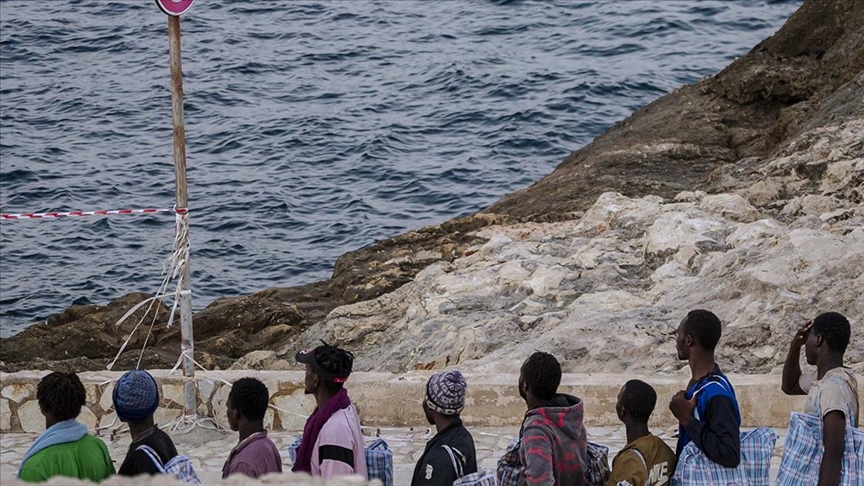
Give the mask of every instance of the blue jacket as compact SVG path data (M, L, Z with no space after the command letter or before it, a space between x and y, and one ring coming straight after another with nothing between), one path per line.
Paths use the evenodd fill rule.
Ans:
M689 400L695 395L698 399L694 415L695 419L686 427L679 426L679 436L676 453L679 458L684 447L691 441L710 459L719 465L732 468L740 464L740 428L741 420L739 407L733 387L716 363L714 370L706 376L691 384L686 391L685 398Z

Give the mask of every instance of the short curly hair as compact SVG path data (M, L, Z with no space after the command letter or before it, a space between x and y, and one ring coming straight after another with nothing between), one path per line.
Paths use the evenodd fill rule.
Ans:
M620 403L634 420L647 423L656 405L657 395L653 387L643 381L634 379L625 383L621 397Z
M51 373L43 378L37 386L37 400L41 410L45 413L50 413L56 420L61 421L75 419L80 413L82 408L86 403L86 391L79 377L74 373L58 372Z
M233 408L239 412L244 417L249 420L262 420L266 413L269 403L269 392L265 384L256 378L246 377L238 380L234 383L229 394L228 400Z
M534 396L542 400L546 400L554 398L561 381L562 373L560 364L554 356L548 353L538 351L531 355L524 363L521 370L524 381L526 385Z
M851 325L846 317L836 312L825 312L816 317L813 322L812 332L823 337L829 349L836 353L844 354L851 337Z
M691 311L687 314L685 328L686 332L695 338L702 348L709 351L713 351L719 342L722 332L722 325L720 319L712 312L707 310L700 309Z

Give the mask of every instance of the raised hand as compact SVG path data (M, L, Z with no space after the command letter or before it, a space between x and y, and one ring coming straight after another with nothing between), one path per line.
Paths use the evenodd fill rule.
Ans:
M797 331L792 341L791 346L794 348L801 348L805 343L808 337L813 325L813 320L809 321L802 327Z

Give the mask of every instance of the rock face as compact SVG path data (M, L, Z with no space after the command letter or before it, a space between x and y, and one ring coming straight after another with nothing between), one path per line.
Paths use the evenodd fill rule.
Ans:
M762 231L765 239L785 248L811 245L816 259L830 234L846 259L859 241L848 229L849 221L859 221L864 191L861 156L864 107L864 2L853 0L807 0L781 29L715 76L678 89L643 108L567 158L550 175L477 214L403 234L339 257L331 279L299 287L270 289L248 296L220 299L195 316L196 358L203 366L225 368L249 352L264 349L287 352L321 334L352 345L376 343L394 347L388 361L390 368L436 366L449 359L459 362L511 345L517 336L551 339L539 331L572 314L567 309L607 288L648 299L658 297L649 290L673 285L668 279L705 276L704 283L728 289L747 282L745 268L773 276L772 286L800 299L800 307L772 299L789 318L811 315L816 308L861 310L838 301L845 291L824 290L806 271L829 261L800 263L794 256L761 254L770 270L749 260L731 260L724 278L710 263L712 258L750 256L741 245L762 249L763 240L729 240L743 225L765 221ZM112 328L113 320L145 296L132 294L106 306L75 307L0 343L0 369L8 372L24 368L101 369L110 361L130 330ZM143 361L147 367L173 367L179 347L176 327L164 330L166 311L154 327L154 340ZM419 335L427 331L436 336L446 329L475 346L445 355L421 347ZM617 227L622 216L613 208L603 209L612 192L631 212L648 211L637 226ZM680 318L680 310L699 303L691 297L666 308L669 314L642 316L667 327ZM619 325L649 324L633 318L605 324L616 328L583 346L595 354L617 335ZM598 211L616 215L604 224L621 234L611 240L586 230ZM739 311L744 302L689 288L707 300L698 306L726 304ZM145 333L140 333L121 357L119 366L134 366ZM749 336L754 344L779 339L771 333L788 331L758 319L766 328ZM458 314L476 325L472 328L439 328L436 319ZM506 264L498 273L475 266L481 256ZM551 240L516 240L514 232L558 234ZM553 251L578 254L595 268L583 268ZM786 260L791 291L779 285L784 271L773 266ZM716 308L730 323L730 340L741 319ZM770 368L766 358L739 365L757 370ZM414 328L404 335L393 329L395 321ZM622 354L620 367L637 366L634 359ZM564 228L582 232L568 240L560 234ZM269 360L252 357L248 366L263 366ZM643 331L622 327L622 336ZM755 302L770 298L765 287ZM425 287L441 277L438 290ZM435 300L459 293L457 301ZM844 282L860 289L860 278ZM512 335L513 318L522 334ZM529 230L525 223L549 223ZM760 311L780 319L768 306ZM588 310L580 322L596 318ZM525 254L528 241L538 248ZM600 299L598 306L620 304ZM391 323L375 320L386 313ZM416 345L416 356L403 354ZM799 277L810 284L796 287Z
M305 332L300 344L311 344L321 338L350 348L358 354L357 369L400 372L409 369L429 369L452 365L488 372L517 372L522 360L538 348L562 357L567 372L674 371L683 365L676 358L673 333L688 309L712 308L726 325L718 352L725 369L737 372L769 372L782 365L791 337L799 326L823 310L836 310L855 319L864 314L864 204L845 203L841 209L815 215L800 211L797 199L788 203L788 211L775 215L760 211L739 195L690 192L668 201L655 196L633 199L614 193L604 193L580 221L488 227L477 234L489 240L469 256L450 263L437 263L423 270L413 282L377 299L337 308L325 321ZM864 371L864 338L856 332L846 356L847 362ZM864 159L855 170L864 172Z
M585 209L603 192L614 191L633 197L651 194L669 198L682 191L700 188L714 193L720 189L713 184L718 168L733 174L735 169L770 156L801 129L824 123L828 113L844 116L853 111L861 111L862 99L860 79L835 99L831 96L864 71L864 4L851 0L806 1L776 34L758 45L747 55L737 60L717 75L683 87L639 110L585 147L573 153L549 175L528 188L507 196L487 210L524 220L544 221ZM796 188L805 194L807 188Z

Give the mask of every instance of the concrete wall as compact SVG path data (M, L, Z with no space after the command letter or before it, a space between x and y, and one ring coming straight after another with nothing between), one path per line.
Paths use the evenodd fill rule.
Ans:
M196 374L199 398L198 413L215 419L226 427L225 403L230 387L222 381L232 382L244 376L257 377L267 385L271 395L266 424L274 430L300 430L314 407L313 399L303 394L304 373L299 371L238 371L200 372ZM365 426L421 426L425 424L420 404L429 372L412 372L400 375L381 373L355 373L346 385L350 395L360 410ZM618 425L614 407L620 386L629 379L638 378L652 384L658 392L658 404L652 419L652 427L667 427L676 424L668 409L669 398L687 383L687 375L568 374L563 377L562 391L582 397L586 404L586 426ZM467 374L468 396L463 418L469 424L477 426L519 426L526 408L516 390L517 376L508 374ZM780 391L780 375L729 375L740 402L744 426L787 427L789 412L803 408L803 397L787 397ZM44 421L36 400L36 386L46 371L28 371L0 375L0 432L40 432L44 430ZM119 426L113 409L111 395L114 383L123 374L118 372L86 372L79 374L87 391L87 405L79 418L91 428ZM182 416L183 378L177 373L156 370L152 372L160 387L161 404L156 414L157 423L165 423ZM864 390L859 387L859 396L864 396Z

